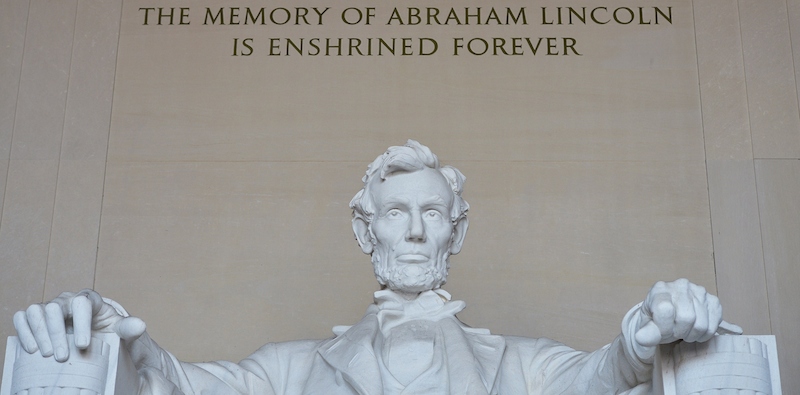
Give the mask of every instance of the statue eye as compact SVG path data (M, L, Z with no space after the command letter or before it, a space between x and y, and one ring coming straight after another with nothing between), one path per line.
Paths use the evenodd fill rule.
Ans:
M402 214L402 212L398 209L392 209L388 211L386 215L387 217L391 217L396 218L401 216Z
M425 217L431 219L438 219L442 217L442 215L439 211L435 210L429 210L425 212Z

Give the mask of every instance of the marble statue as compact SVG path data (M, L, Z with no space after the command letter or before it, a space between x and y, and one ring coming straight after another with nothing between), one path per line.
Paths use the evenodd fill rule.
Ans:
M702 343L678 342L674 344L660 346L653 377L654 387L653 395L782 395L775 337L771 335L720 335Z
M120 305L90 290L64 294L47 304L35 304L13 316L22 349L64 362L69 358L68 332L78 350L89 348L93 332L116 334L135 365L139 394L251 394L255 395L348 394L473 394L649 394L657 346L679 340L704 343L713 337L723 321L719 300L701 287L683 279L655 284L642 303L632 308L623 318L621 334L608 345L594 352L580 352L552 340L495 335L486 330L468 327L455 317L466 306L441 288L447 278L450 256L460 252L468 227L468 203L461 197L465 178L456 168L440 165L437 157L425 146L411 140L404 146L391 147L368 166L363 187L351 201L353 230L361 250L370 257L381 289L361 320L350 327L336 327L332 339L268 343L240 362L185 363L157 345L149 336L143 321L128 314Z

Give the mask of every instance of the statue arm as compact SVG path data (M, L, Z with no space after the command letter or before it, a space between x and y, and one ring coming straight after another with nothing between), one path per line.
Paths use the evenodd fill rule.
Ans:
M145 333L129 346L130 354L140 378L140 395L180 394L211 394L228 395L238 394L281 395L291 393L297 390L296 385L303 382L307 378L319 341L308 340L266 344L249 356L238 363L223 361L192 363L180 361L172 354L162 348Z
M623 320L623 332L609 344L591 353L580 352L562 345L551 346L550 355L545 362L542 388L546 389L545 393L562 394L579 394L640 393L644 393L652 378L652 362L643 360L636 355L633 348L634 343L633 332L627 329L633 327L640 306L636 306L628 312Z
M191 395L195 394L244 395L256 394L261 395L283 395L293 393L301 389L309 375L313 360L320 342L316 340L306 340L266 344L249 356L238 363L223 361L192 363L180 361L172 354L162 348L145 333L127 346L130 355L139 376L139 395Z
M500 393L526 393L534 395L565 394L595 395L624 393L629 394L646 393L652 374L652 364L639 359L630 347L631 343L625 331L609 344L593 352L578 351L561 343L545 338L539 339L507 338L508 347L504 369L518 365L522 370L524 381L514 382L515 378L507 376L500 386ZM623 325L628 324L638 306L626 315Z
M587 394L618 393L629 390L628 394L639 393L652 378L652 366L657 346L681 340L688 342L704 342L713 337L722 321L722 309L717 297L708 293L705 289L683 278L669 283L659 282L654 285L643 302L631 309L622 321L622 334L606 347L592 353L582 353L556 343L544 346L531 361L531 370L537 383L531 388L546 388L546 393L560 394L564 393Z
M652 375L652 365L638 363L630 359L624 347L625 338L618 336L612 343L594 352L586 353L573 350L558 350L547 362L542 379L542 394L613 394L623 393L627 394L644 393L644 389L649 387Z
M270 354L267 346L256 352L264 365L253 363L252 357L238 364L226 361L191 363L180 361L174 355L163 349L145 333L129 345L129 351L140 378L139 393L143 395L176 394L193 395L191 394L210 393L223 395L234 394L258 394L275 395L268 373L272 367L268 363L277 361L276 357Z
M78 349L87 349L93 332L115 333L130 356L139 376L139 394L197 394L202 393L225 394L284 394L286 384L293 374L302 374L301 366L309 367L310 363L301 363L314 355L313 351L318 342L310 341L268 344L238 364L230 362L188 363L180 361L150 338L143 321L130 315L115 301L101 297L96 291L86 289L77 293L66 292L47 304L36 304L15 314L14 321L22 348L29 353L41 352L44 357L54 356L55 361L64 363L69 361L69 351L67 333L70 328L74 333L75 344Z

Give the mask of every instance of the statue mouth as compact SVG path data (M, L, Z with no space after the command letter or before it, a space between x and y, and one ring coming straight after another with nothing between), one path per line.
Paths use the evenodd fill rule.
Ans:
M429 259L427 256L419 254L405 254L398 256L397 261L402 263L413 264L425 263L429 261Z

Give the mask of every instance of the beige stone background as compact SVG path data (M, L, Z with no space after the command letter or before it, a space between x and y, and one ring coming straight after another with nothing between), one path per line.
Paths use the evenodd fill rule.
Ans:
M357 322L377 288L367 259L357 248L350 229L348 203L368 162L388 147L415 138L430 146L443 162L457 166L466 174L471 226L464 251L453 259L448 291L469 305L461 320L497 333L554 338L580 349L595 349L616 336L622 316L657 280L687 277L721 296L726 318L752 333L777 335L784 391L800 388L800 343L794 335L800 323L800 118L798 110L800 3L793 0L712 0L648 2L647 6L672 7L673 24L540 26L540 6L598 6L588 2L497 3L495 7L528 7L529 26L346 26L337 19L344 6L376 6L379 20L384 22L392 5L353 0L342 6L323 2L195 2L96 0L0 0L0 315L0 335L13 334L11 315L30 304L50 300L62 291L93 287L145 320L154 339L184 360L240 359L267 341L328 337L332 326ZM433 57L266 57L268 37L435 37L442 45ZM203 6L332 7L324 26L201 26ZM582 56L451 56L451 37L528 37L575 37ZM140 7L192 7L190 26L143 26ZM233 37L254 37L252 57L230 57ZM642 4L611 0L601 6L637 8ZM447 6L476 6L451 1Z

